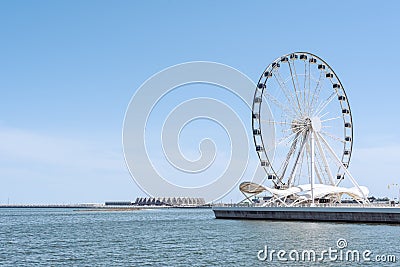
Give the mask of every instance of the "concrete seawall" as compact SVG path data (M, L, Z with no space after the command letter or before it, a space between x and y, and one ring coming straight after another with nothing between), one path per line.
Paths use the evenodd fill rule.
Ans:
M214 214L217 219L250 219L273 220L285 220L308 221L321 221L344 222L361 222L384 223L400 223L400 208L380 208L348 207L267 207L213 207Z

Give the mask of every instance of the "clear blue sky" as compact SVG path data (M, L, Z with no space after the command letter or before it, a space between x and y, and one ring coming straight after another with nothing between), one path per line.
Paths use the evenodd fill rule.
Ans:
M0 1L0 203L49 203L92 202L120 199L133 199L138 195L144 195L131 179L123 160L121 140L121 131L125 110L135 90L151 75L171 65L194 60L216 61L235 67L256 81L263 70L272 60L285 53L304 50L318 55L327 61L338 74L347 91L352 109L355 127L355 146L351 171L360 183L368 186L375 195L395 195L386 188L388 183L400 183L400 139L399 100L400 44L400 3L396 1L339 1L333 2L313 1L123 1Z

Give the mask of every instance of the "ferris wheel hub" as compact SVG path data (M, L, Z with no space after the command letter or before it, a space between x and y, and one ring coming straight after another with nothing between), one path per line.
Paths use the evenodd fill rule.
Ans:
M320 132L322 128L322 123L320 118L318 117L311 117L313 118L306 117L308 118L301 119L297 119L293 120L291 124L291 128L293 133L297 133L304 130L304 129L308 130L312 130L315 132Z
M318 117L314 117L310 119L311 121L311 126L313 130L313 131L317 132L321 131L322 125L321 119Z
M291 124L291 128L293 133L296 133L302 130L306 125L306 123L305 122L301 120L296 119L294 120L293 120Z

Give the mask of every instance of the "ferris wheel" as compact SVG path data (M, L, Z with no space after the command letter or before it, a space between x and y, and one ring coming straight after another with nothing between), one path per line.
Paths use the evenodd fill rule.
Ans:
M286 190L304 184L310 185L312 202L316 197L313 189L328 185L331 191L345 180L349 180L354 186L360 198L366 199L366 195L348 171L353 149L353 121L350 106L346 92L338 76L328 64L316 55L306 52L296 52L277 58L267 67L259 79L254 95L252 110L252 122L254 143L261 165L267 173L267 179L271 182L272 190ZM267 115L269 109L272 113L272 118ZM243 183L242 188L247 186Z

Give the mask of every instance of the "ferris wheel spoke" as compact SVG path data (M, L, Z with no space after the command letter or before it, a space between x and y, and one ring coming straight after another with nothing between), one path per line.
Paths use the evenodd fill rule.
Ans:
M318 163L314 165L314 169L317 177L320 183L322 184L324 183L322 177L320 173L317 165L319 165L319 163L320 162L316 161Z
M306 131L306 128L302 128L304 129L298 131L299 135L295 137L297 138L293 139L297 141L297 139L298 139L304 135Z
M302 131L302 129L299 130L281 138L275 145L275 146L279 146L280 145L287 140L294 136L298 133Z
M294 130L292 128L288 128L286 129L282 129L281 132L284 133L291 132Z
M307 78L306 80L307 76L307 64L306 62L308 61L304 61L304 76L303 83L304 81L303 92L303 101L305 109L305 113L308 114L307 112L308 108L308 104L306 100L307 100L306 95L306 84Z
M288 125L292 125L292 123L279 121L265 120L260 120L261 122L275 124L281 124Z
M324 122L335 120L340 119L343 117L341 116L337 116L339 117L330 118L322 120L321 119L321 123Z
M293 75L292 67L291 66L290 61L288 61L289 68L290 70L290 74L292 82L293 85L296 98L300 113L300 114L304 113L302 111L301 105L299 99L298 92L296 91L298 91L296 87L295 82ZM296 78L297 80L297 75Z
M319 116L321 120L323 118L329 114L329 112L324 113L323 115Z
M298 174L293 176L292 179L291 183L294 184L296 184L296 177L299 177L299 181L301 178L302 172L302 168L300 167L300 170L299 168ZM303 165L304 159L305 158L304 155L306 153L301 153L299 164L299 166L304 166Z
M332 184L325 170L324 164L322 163L320 159L319 159L317 163L317 166L319 171L321 175L322 181L323 179L323 184L331 185L334 186L334 184Z
M343 143L347 142L346 141L332 134L325 131L321 131L319 132L326 136L336 141Z
M308 173L308 177L310 184L311 182L311 160L312 158L311 153L311 149L308 141L305 145L306 149L305 153L307 158L307 164L306 164ZM311 140L310 141L311 143Z
M316 150L315 158L315 162L314 169L318 179L321 184L325 184L326 179L325 178L326 175L325 174L323 169L321 165L321 163L317 156L318 154Z
M288 186L289 186L294 182L292 182L294 178L296 175L297 170L299 166L299 160L301 156L301 155L304 151L304 148L307 142L309 136L308 132L305 132L301 146L297 154L293 167L288 180Z
M307 129L303 129L303 130L298 131L296 135L293 140L290 140L287 142L291 141L292 143L297 142L300 137L302 137L306 130Z
M293 110L297 115L299 115L299 111L300 110L296 109L296 102L295 98L291 92L287 89L286 84L282 79L278 71L274 71L273 74L279 86L280 87Z
M297 142L299 134L298 135L295 139L292 143L292 144L289 150L287 155L286 156L285 160L282 165L279 169L279 173L280 171L281 173L280 177L282 178L284 177L288 166L290 161L290 159L296 148L297 144Z
M310 108L310 95L311 77L310 62L306 61L304 61L304 89L303 95L304 99L305 111L306 115L310 116L311 113ZM307 85L308 82L308 87Z
M320 87L323 75L323 71L321 69L319 78L315 88L314 88L311 100L311 105L310 103L311 109L314 109L313 108L313 105L319 101L319 96L321 85ZM313 110L312 110L311 110L312 113Z
M318 179L321 184L323 183L323 180L321 174L318 169L318 166L317 166L319 163L318 159L314 161L314 165L312 161L313 160L310 160L310 164L307 164L308 170L308 172L310 176L310 182L312 178L311 175L312 170L314 170L316 175ZM310 159L313 157L312 152L313 154L311 147L310 149L310 144L312 141L310 138L310 143L307 143L306 145L307 153L310 158ZM316 150L314 150L314 159L317 158L316 155ZM314 134L314 140L315 138L315 132Z
M284 178L291 159L294 155L296 150L296 147L300 138L303 137L303 141L299 150L296 156L295 157L295 162L291 171L288 181L288 186L290 187L293 182L291 181L295 178L296 174L296 171L301 164L299 166L299 161L303 153L304 149L304 145L307 141L307 127L306 129L305 127L298 131L297 132L296 136L293 141L292 139L292 143L291 147L288 152L285 160L279 169L279 172L281 172L280 178L282 179ZM300 169L301 171L301 166Z
M301 94L300 87L301 89L300 84L298 78L297 72L296 69L296 65L294 61L293 60L293 65L292 63L294 75L296 80L297 88L300 98L301 101ZM303 105L304 107L304 99L302 99Z
M310 100L311 96L311 64L312 63L308 62L308 87L307 98L308 114L311 114L312 113L311 106L311 98Z
M260 120L261 122L275 124L281 124L293 126L304 126L304 124L292 122L282 121L266 120Z
M281 177L284 177L285 174L290 161L290 159L293 154L296 150L296 148L299 138L304 135L303 134L305 130L301 130L303 131L298 132L296 136L292 142L291 148L290 149L286 157L286 159L285 161L279 169L280 172L282 169L282 173Z
M325 101L321 102L319 106L316 110L315 114L318 115L320 113L329 105L336 95L336 92L333 92Z
M334 182L332 173L329 167L329 165L324 151L322 147L321 143L319 139L319 135L317 134L315 134L315 141L323 162L323 164L326 174L327 174L330 181L331 185L334 185Z
M286 112L288 116L295 118L296 114L294 113L290 110L283 104L277 99L270 94L271 93L266 92L264 93L266 97L267 98L278 107L283 111L285 111Z

